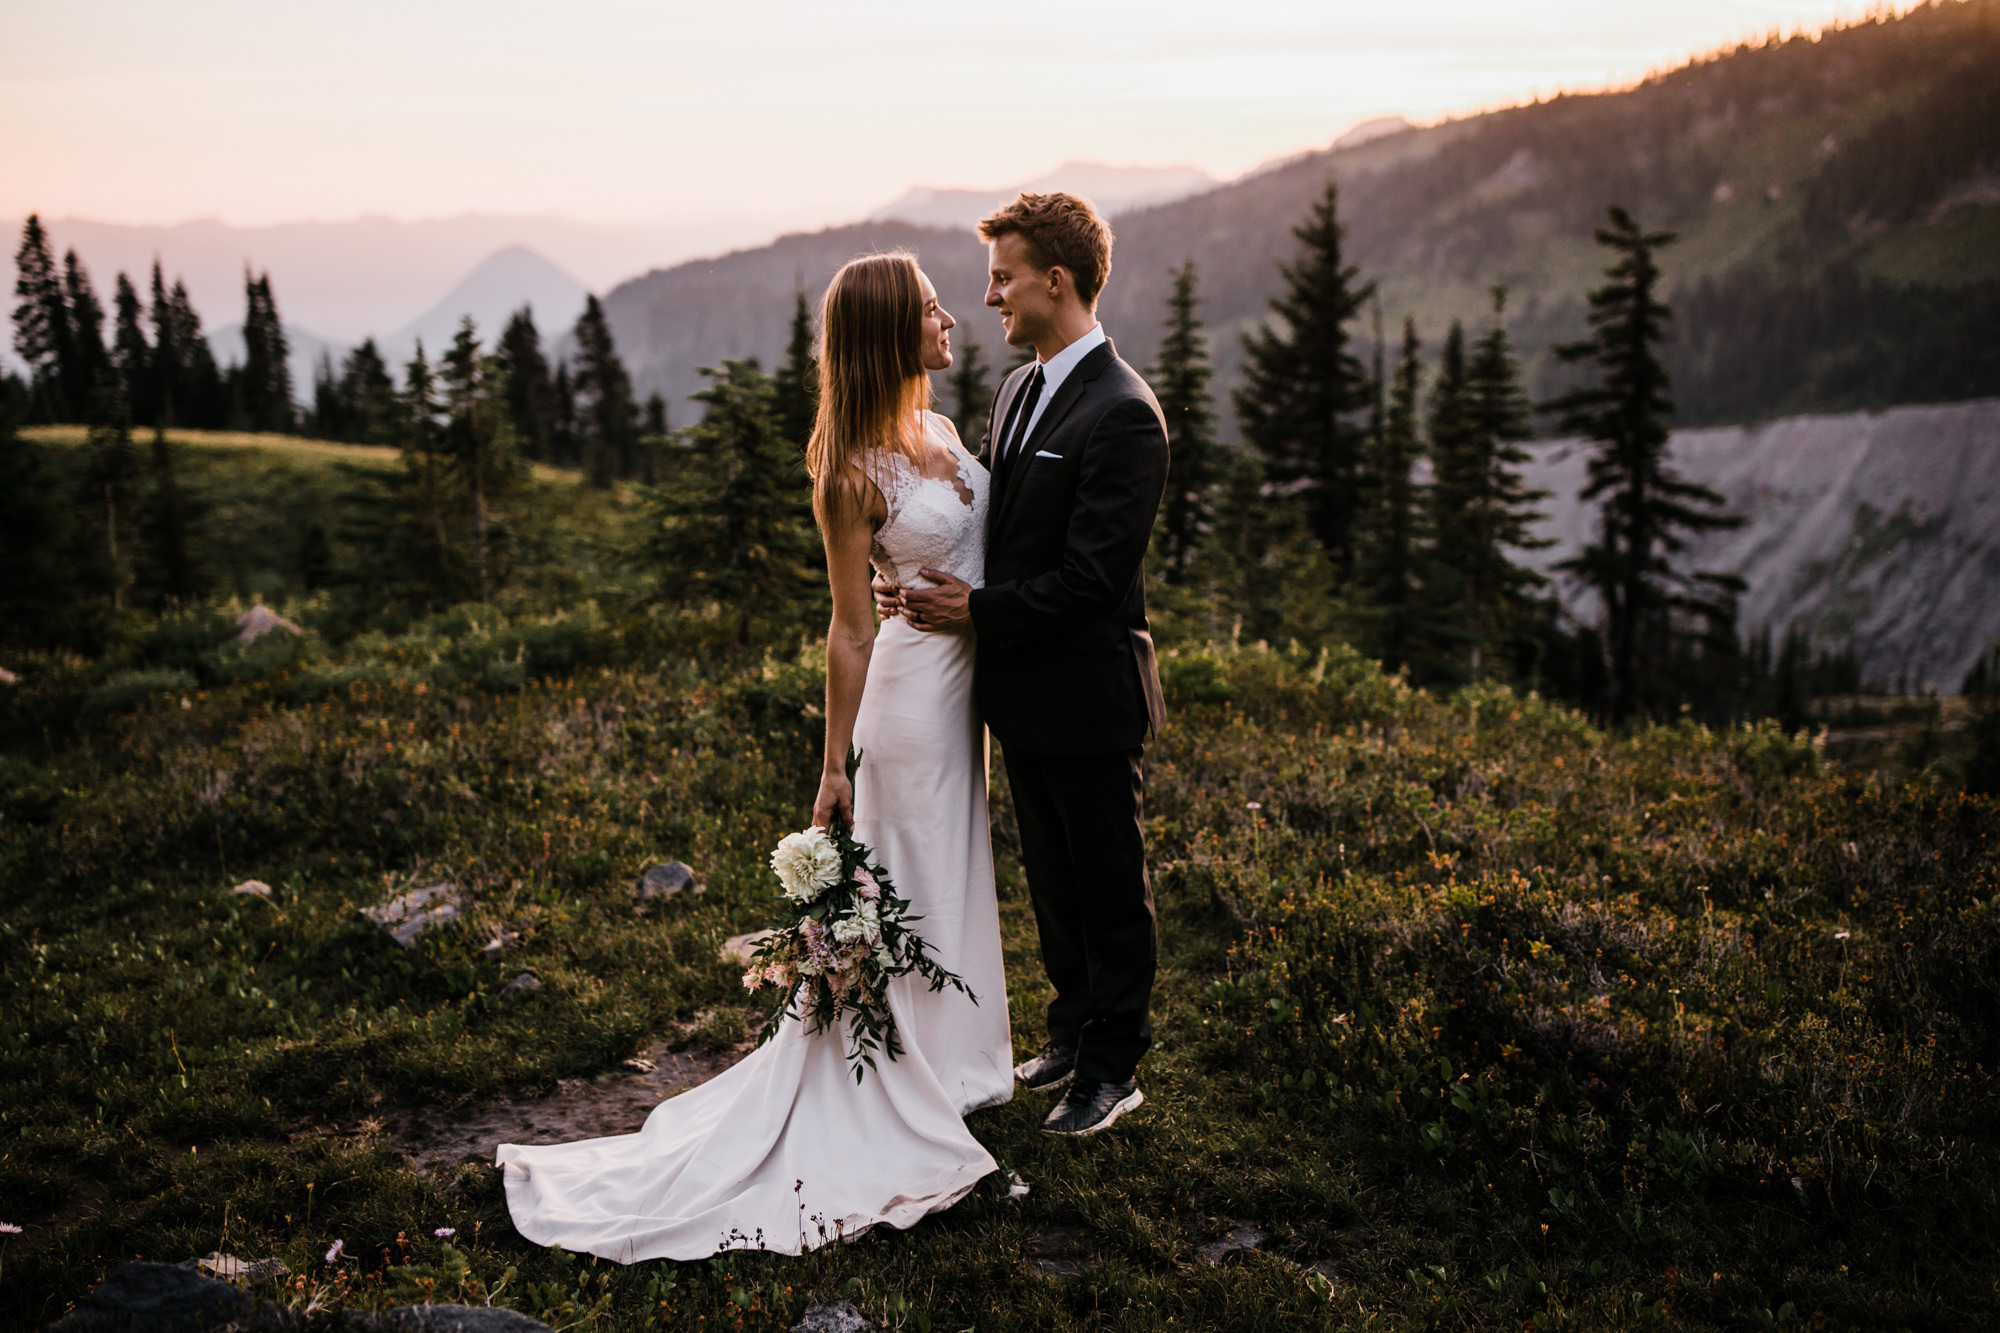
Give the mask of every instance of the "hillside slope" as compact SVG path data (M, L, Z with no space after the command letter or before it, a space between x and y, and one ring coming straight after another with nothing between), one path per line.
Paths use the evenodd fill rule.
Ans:
M1669 454L1681 476L1714 487L1747 523L1737 530L1699 535L1679 559L1685 567L1739 574L1750 584L1740 609L1746 632L1769 626L1776 639L1792 624L1808 630L1820 647L1837 648L1852 640L1864 679L1951 694L2000 631L2000 398L1940 406L1901 407L1886 412L1791 418L1752 428L1728 427L1675 432ZM1540 532L1558 544L1530 556L1545 571L1574 553L1594 532L1598 506L1578 501L1590 449L1583 441L1561 440L1535 445L1526 480L1551 494ZM1594 617L1593 599L1574 585L1559 584L1569 608Z
M1581 328L1582 298L1604 263L1590 235L1612 201L1683 238L1662 257L1680 311L1672 357L1683 423L1700 424L2000 393L2000 350L1986 334L2000 314L2000 0L1966 0L1701 60L1620 93L1560 98L1302 156L1200 195L1119 217L1114 275L1102 302L1103 320L1127 357L1142 366L1154 355L1170 267L1195 259L1223 389L1240 369L1240 333L1264 319L1297 223L1330 177L1340 184L1351 260L1379 284L1387 323L1412 312L1433 347L1451 318L1484 319L1493 281L1511 286L1510 328L1530 355ZM730 354L776 355L795 283L814 289L841 258L889 241L915 247L972 341L998 343L997 321L979 311L978 244L967 232L892 232L873 224L785 238L772 246L652 273L615 288L606 309L643 388L680 396L699 384L694 367Z

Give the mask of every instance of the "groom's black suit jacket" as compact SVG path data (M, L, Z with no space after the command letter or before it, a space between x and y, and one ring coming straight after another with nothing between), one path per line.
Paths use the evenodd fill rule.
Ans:
M976 696L987 724L1005 746L1054 756L1136 750L1164 719L1162 693L1145 609L1142 572L1145 550L1167 479L1168 450L1165 420L1150 388L1107 342L1089 352L1056 389L1031 435L1003 459L1000 435L1034 363L1008 377L996 397L981 451L991 473L984 587L970 593L970 611L977 634Z

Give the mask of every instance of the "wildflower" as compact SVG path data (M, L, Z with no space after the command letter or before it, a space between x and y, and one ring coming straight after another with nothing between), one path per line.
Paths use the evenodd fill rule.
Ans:
M1850 932L1846 930L1842 930L1834 933L1834 939L1844 941L1850 939Z
M325 1255L325 1262L329 1264L335 1263L344 1248L344 1240L337 1238L332 1244Z
M452 1237L456 1235L455 1228L448 1227L440 1227L434 1230L434 1237L443 1239Z
M743 987L748 991L755 991L762 985L765 977L764 970L757 968L753 968L744 972L741 979Z
M15 1224L0 1222L0 1234L11 1235L22 1234L23 1228Z
M1262 809L1262 802L1251 801L1246 804L1246 808L1253 811Z

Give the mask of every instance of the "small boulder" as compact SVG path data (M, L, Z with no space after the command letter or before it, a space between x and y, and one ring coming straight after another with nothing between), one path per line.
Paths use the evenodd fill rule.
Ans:
M641 1057L635 1057L621 1061L621 1068L633 1073L642 1074L650 1074L655 1072L657 1067L655 1062L649 1059Z
M498 1000L504 1003L509 1003L526 997L541 988L541 983L532 971L523 971L501 988L497 995Z
M755 950L761 942L772 934L772 930L766 929L730 937L719 947L718 956L723 963L746 968L751 964Z
M255 897L270 900L273 892L269 885L261 881L252 879L241 883L229 890L229 895Z
M189 1269L162 1263L132 1262L120 1266L67 1315L49 1326L49 1333L190 1333L222 1326L245 1314L251 1302L238 1287Z
M877 1327L852 1304L844 1300L811 1306L806 1309L799 1322L792 1326L791 1333L867 1333Z
M404 894L376 907L362 909L360 914L377 925L401 947L412 947L421 933L433 927L458 919L461 911L457 887L449 882L436 885Z
M0 668L0 685L10 685L18 683L20 678L16 673L4 668Z
M247 644L268 633L279 630L296 636L302 633L301 629L294 623L263 606L254 606L237 619L237 633L231 641L238 644Z
M459 1305L425 1305L394 1308L371 1319L363 1327L380 1330L384 1333L551 1333L549 1326L525 1314L498 1307L474 1307Z
M1232 1228L1224 1237L1199 1247L1195 1255L1201 1262L1212 1265L1220 1263L1231 1254L1255 1250L1267 1237L1255 1222L1241 1219L1232 1219Z
M254 1283L286 1275L289 1270L283 1261L274 1256L253 1262L244 1260L231 1254L212 1252L205 1256L184 1262L181 1267L207 1272L222 1279Z
M704 887L696 882L691 867L678 860L652 866L645 871L636 888L637 910L641 910L651 901L657 898L671 898L685 891L700 895Z

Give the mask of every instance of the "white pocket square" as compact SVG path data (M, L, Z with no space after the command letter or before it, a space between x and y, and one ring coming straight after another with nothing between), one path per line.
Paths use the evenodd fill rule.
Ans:
M1034 457L1045 458L1061 461L1064 456L1044 450L1037 450Z

